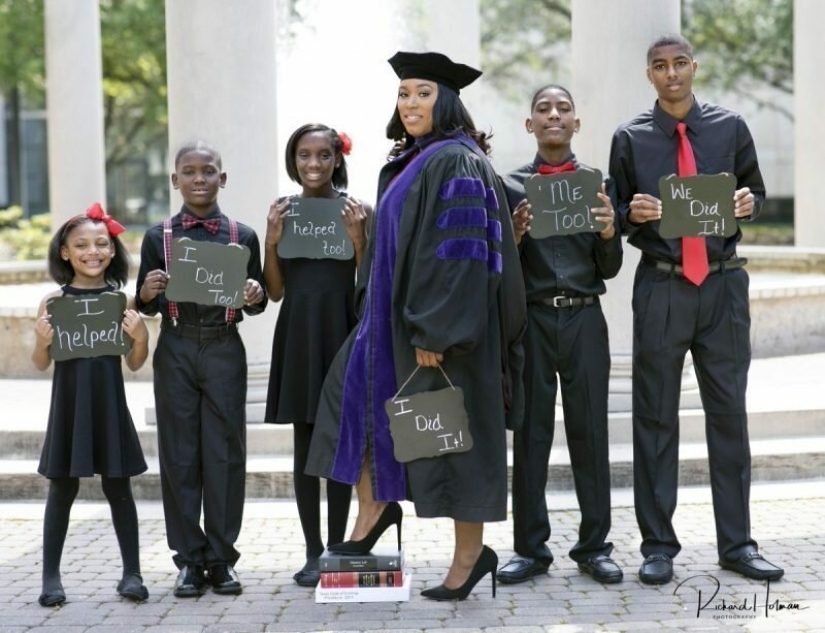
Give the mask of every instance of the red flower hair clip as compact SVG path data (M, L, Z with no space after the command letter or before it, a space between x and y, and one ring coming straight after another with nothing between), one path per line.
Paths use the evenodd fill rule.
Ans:
M347 156L351 153L352 147L352 141L350 137L345 133L339 133L338 136L341 141L341 150L344 155Z
M111 237L116 237L124 232L125 228L113 218L106 213L100 204L96 202L92 206L88 208L85 215L91 219L103 222L107 225L107 229Z

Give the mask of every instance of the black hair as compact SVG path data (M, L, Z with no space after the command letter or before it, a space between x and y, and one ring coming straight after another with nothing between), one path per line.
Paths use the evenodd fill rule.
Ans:
M471 116L456 92L448 87L436 82L438 87L438 93L432 110L433 122L433 129L432 134L439 139L451 138L462 132L472 138L485 154L489 154L491 149L488 139L493 136L477 129ZM395 157L414 144L415 139L406 132L398 110L397 105L386 129L387 138L396 142L389 154L390 159Z
M188 142L181 146L176 154L174 164L176 169L183 156L191 152L203 152L211 154L217 162L218 168L222 170L222 160L220 152L211 144L202 140L197 140Z
M575 103L571 93L568 89L561 85L557 84L548 84L538 89L534 94L531 103L531 113L536 105L540 96L544 91L553 89L561 91L565 93L569 99L575 111Z
M49 272L54 281L60 285L65 285L71 283L75 276L75 272L70 262L62 258L61 249L65 244L70 233L83 223L103 223L83 215L78 215L65 222L56 232L50 241L47 257ZM107 233L114 248L114 253L110 262L104 273L106 283L121 289L127 283L131 260L127 250L118 238Z
M687 56L693 59L693 51L692 46L689 41L680 34L672 33L668 33L660 36L649 46L647 53L647 63L649 64L653 57L653 52L656 48L668 46L683 46L686 50Z
M318 123L310 123L300 127L293 132L288 141L285 152L286 170L290 179L298 184L302 184L297 168L295 156L299 140L306 134L316 132L327 133L335 154L341 158L340 163L333 171L331 181L334 187L339 190L345 190L348 185L348 176L345 156L343 152L344 142L336 130L326 125Z

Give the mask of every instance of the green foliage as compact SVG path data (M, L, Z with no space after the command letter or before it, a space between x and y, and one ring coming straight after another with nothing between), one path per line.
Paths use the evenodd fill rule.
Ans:
M21 207L17 206L13 206L0 211L0 230L4 229L17 227L23 216L23 211Z
M518 102L523 102L526 94L532 95L532 90L549 81L560 81L558 77L561 68L560 59L569 53L568 45L571 35L571 17L570 0L480 0L481 48L485 79L497 88L501 94Z
M0 94L9 95L18 90L25 101L31 108L42 108L45 103L45 45L43 0L0 0Z
M165 140L167 125L166 51L165 38L165 8L163 0L100 0L102 60L107 167L144 154L149 146Z
M18 260L32 260L47 259L48 247L51 237L51 219L50 214L39 214L27 219L20 220L15 228L4 228L0 234L2 241L9 246L14 258Z
M781 94L793 94L793 0L738 0L734 2L721 2L717 0L683 0L683 32L693 45L696 58L700 63L696 82L735 93L762 106L774 109L791 119L794 114L775 99L765 96L765 86Z

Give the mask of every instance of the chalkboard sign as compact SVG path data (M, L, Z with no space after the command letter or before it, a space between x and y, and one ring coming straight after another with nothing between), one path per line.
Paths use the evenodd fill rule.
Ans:
M60 361L75 358L86 358L110 355L122 355L127 353L131 346L131 339L123 330L122 323L127 301L125 295L119 292L107 292L99 294L79 295L68 295L47 299L46 310L50 314L54 335L50 348L50 355L53 360Z
M659 179L659 190L662 203L662 216L658 233L664 238L675 238L697 236L733 236L737 230L737 224L734 212L734 196L736 185L736 177L730 174L679 176L671 175Z
M354 247L347 233L346 226L342 213L345 205L345 198L307 198L295 197L290 200L291 207L290 212L285 216L282 237L278 247L278 255L285 259L293 258L332 259L348 260L354 258Z
M403 463L423 458L434 457L469 451L474 444L468 428L468 419L464 404L464 397L462 389L458 387L448 387L441 390L422 392L408 396L398 396L385 401L385 410L390 421L390 432L393 440L395 460Z
M580 168L575 171L549 175L533 175L525 181L525 192L530 203L532 217L529 236L534 239L540 239L555 235L563 235L584 232L597 232L603 229L604 225L593 218L589 209L605 206L603 202L597 197L597 193L601 192L602 176L600 171Z
M188 238L179 238L172 241L172 250L168 272L170 277L165 291L166 299L178 302L192 302L204 305L238 308L242 308L244 304L244 289L247 277L247 267L251 252L248 247L235 244L226 245L192 240Z

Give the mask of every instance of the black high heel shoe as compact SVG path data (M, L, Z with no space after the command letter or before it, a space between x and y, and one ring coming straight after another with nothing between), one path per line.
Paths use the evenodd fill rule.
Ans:
M498 557L492 549L485 545L467 580L463 585L455 589L448 589L443 585L422 591L421 596L438 601L456 600L461 601L466 599L472 589L487 573L491 573L492 585L492 598L496 597L496 577L495 573L498 565Z
M348 540L341 543L330 545L328 551L339 554L358 555L363 555L369 553L383 533L394 523L397 527L397 540L399 552L401 548L401 530L403 515L403 511L400 505L396 502L391 502L386 505L374 527L370 530L366 537L360 540Z

